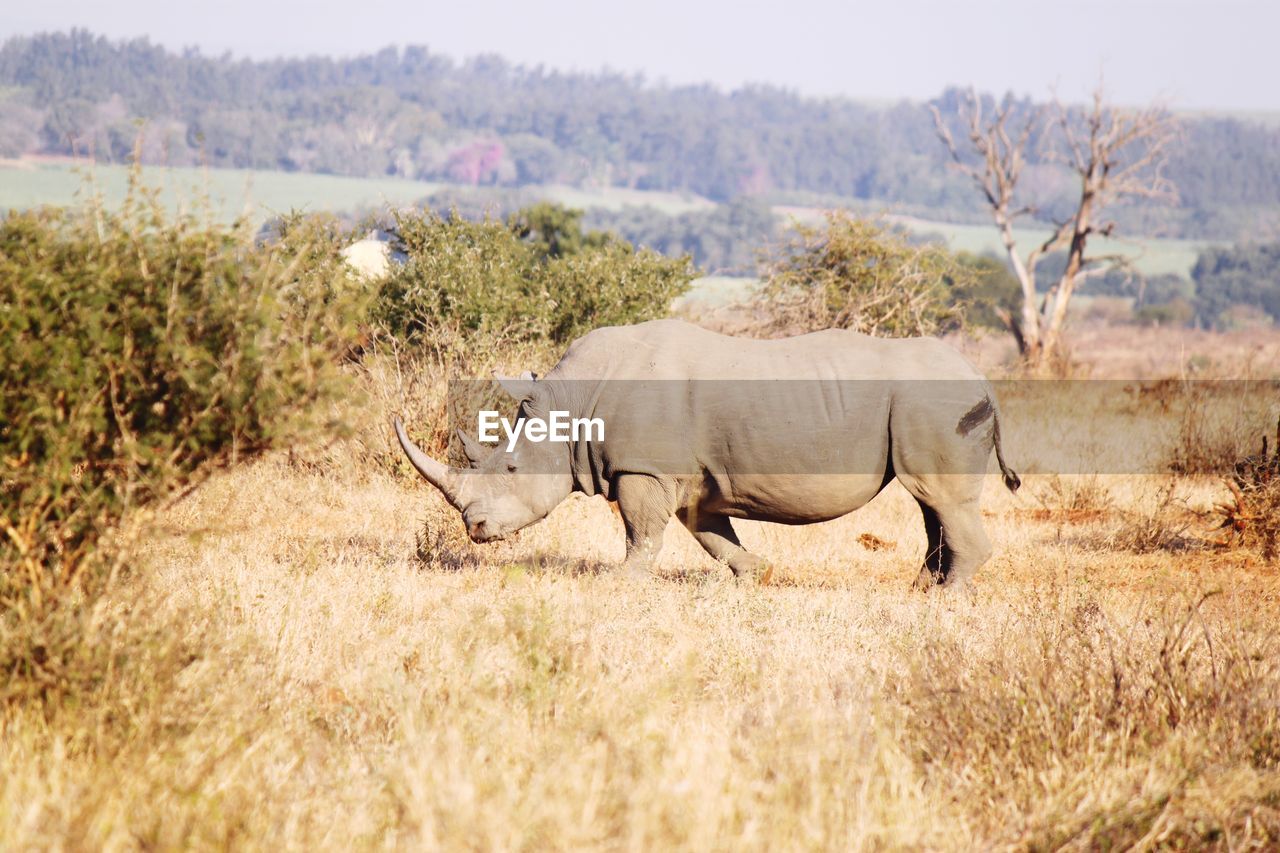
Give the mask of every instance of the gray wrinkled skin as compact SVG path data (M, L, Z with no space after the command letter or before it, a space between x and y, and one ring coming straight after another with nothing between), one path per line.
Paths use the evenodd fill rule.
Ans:
M727 564L735 575L766 581L771 571L766 561L742 548L730 521L734 518L802 525L832 519L861 508L896 477L921 506L929 544L916 587L963 584L991 554L978 503L993 448L1007 486L1015 491L1020 482L1000 456L998 412L990 385L955 349L933 338L880 339L838 329L779 340L732 339L674 319L594 330L573 343L555 368L543 379L499 380L521 404L521 414L544 417L552 408L606 421L605 441L568 443L530 442L522 436L512 451L492 450L462 434L471 469L449 468L420 452L396 421L397 437L413 465L459 510L474 542L494 541L542 519L574 490L616 501L627 532L627 570L647 573L661 548L663 530L675 515L711 556ZM742 380L790 380L752 385Z

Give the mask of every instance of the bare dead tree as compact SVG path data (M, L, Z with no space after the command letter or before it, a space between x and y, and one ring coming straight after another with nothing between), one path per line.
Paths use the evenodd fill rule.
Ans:
M988 204L1022 294L1020 313L1001 315L1018 342L1019 352L1032 370L1039 372L1063 358L1063 330L1068 306L1078 284L1090 276L1102 274L1126 259L1116 255L1088 255L1087 240L1093 234L1112 236L1116 224L1104 218L1107 206L1133 199L1173 199L1175 189L1163 173L1168 149L1176 137L1174 119L1163 109L1124 110L1106 105L1101 86L1094 91L1090 108L1071 110L1055 98L1053 105L1016 116L1015 104L1007 99L989 112L971 89L958 111L968 147L963 150L937 107L931 107L937 133L950 154L954 166L973 180ZM1018 219L1038 213L1034 205L1017 203L1017 186L1027 161L1029 143L1038 128L1044 128L1045 161L1061 163L1078 178L1080 191L1073 215L1054 224L1049 238L1022 256L1013 227ZM1062 275L1041 294L1036 277L1037 264L1049 252L1065 249L1068 255Z

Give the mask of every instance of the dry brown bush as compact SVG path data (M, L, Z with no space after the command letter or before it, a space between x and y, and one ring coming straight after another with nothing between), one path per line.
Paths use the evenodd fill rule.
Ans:
M1273 480L1248 491L1238 490L1233 493L1234 502L1226 505L1224 512L1223 527L1228 527L1244 546L1257 548L1264 560L1273 561L1280 557L1280 480Z
M1234 471L1236 463L1247 456L1255 445L1256 438L1271 421L1277 399L1274 382L1230 381L1222 382L1206 381L1189 383L1182 395L1178 440L1170 451L1169 468L1176 473L1194 475L1210 474L1224 476Z
M1097 475L1080 475L1068 476L1052 474L1043 478L1030 493L1041 506L1041 510L1033 515L1048 520L1053 519L1079 522L1104 517L1114 509L1114 500L1106 483Z
M1217 504L1216 509L1223 519L1220 528L1226 531L1225 543L1258 548L1264 560L1271 561L1280 555L1280 420L1277 421L1275 452L1269 452L1267 437L1262 438L1261 453L1243 458L1235 463L1232 476L1225 481L1231 497Z
M1035 596L996 630L1009 640L983 652L963 643L931 643L900 688L901 701L913 710L908 731L933 782L952 791L957 801L980 800L1001 804L988 815L1011 842L1023 849L1123 849L1153 845L1239 848L1280 843L1280 743L1274 735L1280 722L1280 653L1274 625L1259 632L1257 622L1213 614L1206 596L1150 606L1138 621L1119 619L1092 599L1066 606L1061 598Z
M762 262L763 285L756 300L757 321L750 331L759 336L779 337L832 328L848 329L888 337L931 335L960 327L965 305L977 280L973 271L944 249L935 245L913 246L902 236L875 222L840 211L827 212L825 227L796 225L788 240L776 247Z
M1163 551L1182 551L1205 546L1204 540L1190 532L1198 517L1187 506L1186 502L1179 494L1179 483L1174 479L1154 488L1154 494L1145 495L1144 499L1134 502L1122 515L1123 521L1108 536L1107 546L1112 549L1142 554Z

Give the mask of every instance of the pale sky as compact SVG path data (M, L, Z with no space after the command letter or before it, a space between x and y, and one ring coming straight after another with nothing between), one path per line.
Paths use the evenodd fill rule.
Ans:
M340 0L215 0L195 3L178 0L4 0L0 37L80 26L111 37L145 36L174 49L195 44L207 52L263 57L370 52L386 45L420 44L456 59L493 52L515 62L564 70L612 69L674 84L709 82L728 89L750 82L772 83L815 95L841 95L863 99L929 98L951 84L1044 97L1055 87L1068 100L1080 99L1103 74L1112 100L1134 104L1156 101L1177 109L1280 110L1280 0L962 0L850 0L842 3L819 0L712 0L645 0L621 4L583 0Z

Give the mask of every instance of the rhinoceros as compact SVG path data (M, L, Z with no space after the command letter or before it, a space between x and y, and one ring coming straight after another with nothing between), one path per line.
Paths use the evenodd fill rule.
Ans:
M605 433L592 441L537 442L522 434L511 446L491 449L459 429L470 468L450 467L430 457L410 440L398 416L393 425L411 465L459 511L473 542L497 541L542 519L575 490L615 501L626 531L626 569L646 574L661 550L665 527L674 515L712 557L726 564L736 576L767 582L773 570L766 560L742 548L731 518L803 525L838 518L863 506L896 478L921 506L928 544L915 587L962 585L992 554L978 504L993 448L1006 487L1015 492L1021 482L1002 457L997 403L990 383L951 346L933 338L886 339L835 329L766 341L725 336L675 319L658 321L596 329L575 341L548 375L497 380L519 403L516 417L530 419L555 411L602 420Z

